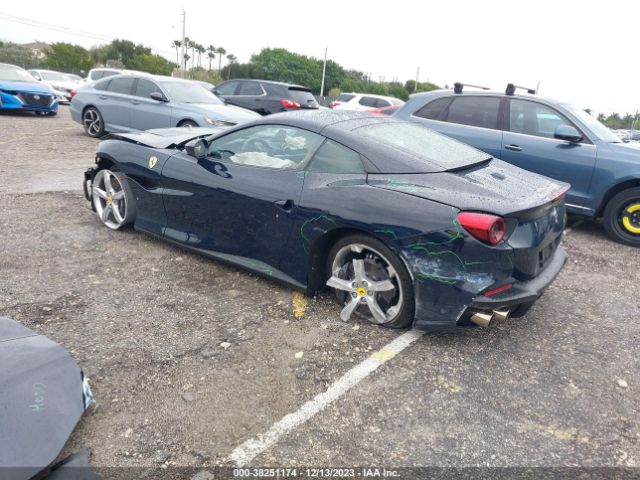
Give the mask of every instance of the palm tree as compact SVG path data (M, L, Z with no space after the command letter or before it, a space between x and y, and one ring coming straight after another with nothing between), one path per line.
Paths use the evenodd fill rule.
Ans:
M198 53L198 66L201 67L201 55L206 51L203 45L198 44L196 47L196 49Z
M180 67L179 54L178 49L182 46L182 42L179 40L174 40L172 46L175 47L176 53L176 63L178 66L179 69Z
M192 60L192 64L191 69L195 68L195 52L197 44L195 41L190 41L189 44L189 48L191 49L192 53L190 57Z
M184 45L185 53L184 57L185 59L185 64L184 66L186 71L188 69L188 65L187 63L189 58L191 58L192 57L187 58L188 49L190 48L191 41L189 37L185 37L183 47Z
M216 48L211 44L207 47L207 48L209 60L209 72L211 69L211 62L215 57Z
M230 79L231 71L231 67L237 60L236 56L233 54L228 54L226 55L228 62L228 73L227 80Z
M216 49L216 53L218 53L219 64L218 67L218 73L220 73L222 56L226 55L226 50L222 47L220 47Z

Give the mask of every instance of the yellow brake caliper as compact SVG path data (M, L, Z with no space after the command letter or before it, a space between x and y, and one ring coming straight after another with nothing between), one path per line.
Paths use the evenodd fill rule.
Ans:
M626 230L634 234L640 234L640 221L635 219L640 219L640 203L636 203L629 206L624 210L622 218L622 222Z

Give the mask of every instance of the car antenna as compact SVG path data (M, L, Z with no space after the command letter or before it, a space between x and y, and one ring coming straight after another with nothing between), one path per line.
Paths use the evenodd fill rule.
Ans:
M458 94L462 93L464 87L467 86L465 87L475 88L483 90L491 90L489 89L491 88L482 86L470 84L460 83L462 82L458 82L454 83L454 93Z
M528 87L518 86L512 83L509 83L506 88L505 93L506 95L513 96L515 93L516 89L519 89L524 90L529 94L534 94L534 96L537 92L537 89L533 89Z

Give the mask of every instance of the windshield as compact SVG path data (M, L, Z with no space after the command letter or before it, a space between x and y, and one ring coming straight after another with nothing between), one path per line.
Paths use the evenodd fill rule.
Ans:
M34 77L24 70L20 68L8 65L0 65L0 80L8 81L29 82L35 82Z
M178 81L169 81L167 82L161 82L161 84L167 92L170 100L180 103L194 103L217 104L224 104L219 98L199 84L194 82Z
M392 123L377 123L357 129L368 137L380 143L391 146L446 169L453 169L468 166L492 158L488 154L438 133L424 127L407 123Z
M575 116L583 123L585 124L587 128L601 140L611 143L619 143L620 139L608 128L587 112L572 105L565 104L563 106Z

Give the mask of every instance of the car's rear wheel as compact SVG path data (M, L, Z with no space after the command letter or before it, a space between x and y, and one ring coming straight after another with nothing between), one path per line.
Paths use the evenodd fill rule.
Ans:
M116 230L132 222L135 217L135 198L125 176L121 171L114 169L102 169L95 175L92 186L92 197L93 205L98 216L104 225L111 229Z
M344 306L339 317L346 322L354 313L364 317L372 323L391 328L405 328L412 322L414 314L414 295L411 279L402 261L387 247L380 241L364 235L350 235L339 240L330 251L327 264L328 278L326 284L334 290L338 299Z
M618 242L637 247L640 247L640 188L634 187L623 191L614 196L607 204L604 212L603 219L604 226L609 236Z
M188 120L184 120L177 126L182 127L188 127L186 128L194 127L198 127L197 123L193 122L195 121Z
M105 132L104 127L104 123L103 118L98 110L94 107L87 107L83 112L82 118L83 122L83 126L86 134L92 137L97 138L102 136Z

